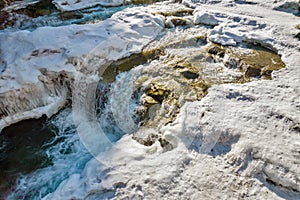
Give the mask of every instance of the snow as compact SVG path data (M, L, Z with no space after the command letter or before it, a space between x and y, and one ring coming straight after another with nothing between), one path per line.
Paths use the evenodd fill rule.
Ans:
M144 11L129 10L114 15L111 18L97 24L73 25L58 27L45 27L39 28L32 32L26 31L19 31L11 33L0 33L0 41L1 63L5 63L6 69L1 73L0 84L0 92L2 96L1 107L2 113L10 118L1 118L1 124L9 125L22 119L20 113L53 103L47 100L52 96L64 96L62 93L70 83L60 85L59 80L52 75L63 74L63 82L71 82L75 72L80 69L82 61L89 62L89 59L97 57L102 61L98 62L96 66L92 65L92 69L84 69L88 71L97 71L101 65L130 55L131 54L140 52L142 48L160 33L164 24L163 20ZM18 114L18 117L12 117L16 120L11 121L11 115ZM13 93L23 93L22 99L19 95ZM42 70L46 69L47 73L43 75ZM45 112L40 112L39 116ZM36 101L40 103L32 103Z
M123 4L125 2L122 0L85 0L81 1L69 0L54 0L53 3L55 4L57 8L63 11L70 11L79 10L81 9L88 8L99 5L108 7L109 6L119 6Z
M156 130L171 145L172 149L166 149L157 141L150 146L143 145L134 140L130 134L124 136L108 150L100 154L87 163L81 174L74 174L60 184L56 190L43 199L104 199L108 198L119 199L249 199L300 199L300 136L299 132L300 122L300 86L300 41L293 36L299 31L295 27L299 22L299 17L294 15L297 1L281 1L275 4L273 0L259 1L249 1L184 0L183 4L195 9L193 14L194 22L214 25L215 27L208 30L208 40L224 45L236 45L241 42L256 42L279 53L287 67L272 73L272 80L258 80L242 84L228 84L214 85L209 88L208 93L201 101L188 102L182 107L175 121ZM100 24L57 28L43 28L31 33L23 31L8 35L0 35L2 58L7 63L8 69L1 74L17 78L0 82L1 91L9 91L22 85L28 81L37 82L38 69L45 65L49 70L84 71L91 72L95 70L94 65L87 69L87 65L62 65L69 59L74 57L73 62L79 62L87 54L87 58L96 57L98 66L139 51L162 31L163 17L150 14L162 10L162 6L150 6L143 9L135 8L121 12ZM44 48L59 51L53 55L38 54L38 58L28 59L34 50ZM15 71L23 68L25 76L11 74ZM146 128L139 131L148 133L153 131ZM171 50L174 44L169 43L169 52L177 53ZM36 75L27 80L29 72ZM10 42L18 39L21 45ZM30 65L30 69L24 68L24 64ZM292 5L284 8L280 5Z
M194 23L197 24L215 25L218 25L219 23L219 21L215 18L213 14L212 14L207 11L198 10L194 15L195 16L194 19Z
M189 102L185 104L174 122L159 129L165 140L172 144L173 149L165 152L157 142L148 147L138 143L129 135L124 136L107 152L103 153L89 162L80 176L76 181L78 186L85 184L85 187L78 187L75 191L91 199L104 198L104 191L111 191L115 195L113 199L284 199L300 199L300 164L299 160L300 142L299 128L300 120L300 95L299 84L300 42L293 37L297 31L294 27L299 22L299 18L290 13L278 11L272 1L239 1L235 4L231 1L188 1L182 1L196 10L194 16L197 22L207 24L205 20L214 18L219 21L209 34L207 39L225 45L235 45L241 41L256 42L279 52L287 67L273 73L273 80L258 80L243 84L231 84L215 85L209 88L208 94L201 101ZM49 195L46 199L71 199L67 192L74 182L64 182L54 193ZM204 23L198 18L205 12Z

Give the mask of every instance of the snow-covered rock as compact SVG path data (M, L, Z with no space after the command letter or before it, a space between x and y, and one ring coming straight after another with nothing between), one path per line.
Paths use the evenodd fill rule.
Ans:
M201 101L189 102L182 107L175 121L157 130L172 147L166 151L158 141L147 147L139 143L129 135L124 136L107 152L103 153L88 163L82 173L62 183L60 187L53 193L48 195L46 199L56 199L71 198L69 188L81 194L75 198L88 198L92 199L105 198L113 193L115 199L300 199L300 163L299 158L300 146L299 142L300 110L299 69L300 57L299 49L300 43L294 36L297 31L294 26L299 23L299 18L289 13L274 10L274 1L217 1L211 5L212 1L187 1L194 7L209 11L213 17L221 13L223 18L218 25L211 30L208 36L209 40L225 45L235 45L241 42L247 42L258 43L279 53L287 67L272 74L272 80L258 80L248 83L215 85L210 88L207 95ZM176 52L171 48L175 43L171 43L169 52ZM75 190L74 184L79 185Z
M219 24L219 20L217 20L215 16L213 15L215 14L210 13L207 11L202 11L200 10L194 14L194 23L197 24L213 25L217 25Z
M272 80L256 80L250 83L213 85L209 88L208 93L201 101L188 102L182 107L175 121L151 130L146 128L137 131L146 133L155 131L161 135L161 141L157 140L148 146L141 144L128 134L123 137L107 151L100 154L86 164L85 169L79 174L74 174L60 184L56 190L43 199L104 199L108 198L119 199L249 199L300 199L300 142L300 98L300 76L300 41L294 37L298 31L295 27L299 22L299 18L291 13L277 9L278 5L271 0L263 1L255 0L251 1L183 0L185 4L196 9L193 18L198 19L198 13L210 13L205 19L213 17L218 22L213 29L207 30L207 40L224 45L237 45L243 42L248 42L262 45L280 54L287 67L272 73ZM35 76L42 75L47 77L49 70L45 71L42 67L56 71L63 69L71 74L76 70L86 72L91 72L108 62L124 57L134 52L140 52L143 47L161 31L164 24L163 18L132 9L115 15L99 25L71 26L67 28L46 28L37 30L46 32L47 37L32 37L36 32L18 32L14 35L0 35L1 41L1 57L2 66L7 66L7 71L11 68L15 71L27 63L35 67L30 69ZM182 55L192 53L200 49L173 49L175 45L182 47L201 44L207 42L202 33L202 28L189 32L171 29L170 37L164 37L159 41L154 42L154 47L164 46L170 55ZM1 86L10 92L12 87L22 88L24 81L17 85L22 76L13 74L14 79L3 81ZM167 7L168 13L182 13L171 6L151 7L150 13L168 14L160 12ZM152 63L158 71L167 58L176 63L175 57L161 56L159 60ZM208 65L202 69L216 68L226 75L226 68L220 68L216 65ZM92 56L97 63L89 68L85 65L79 65L75 62L93 63ZM20 38L23 43L19 46L11 42ZM29 72L25 69L26 75L24 79L35 83L40 81L27 80ZM65 36L55 35L59 29ZM60 41L52 44L53 37ZM83 62L87 52L87 61ZM46 62L41 62L44 55ZM195 62L202 58L197 56ZM58 69L53 70L54 63ZM42 40L52 40L46 43ZM50 50L43 50L51 46ZM64 47L65 41L69 41ZM11 45L13 49L7 47Z
M107 6L119 6L123 4L124 2L124 0L87 0L80 1L82 0L77 1L73 0L54 0L53 2L57 7L59 9L63 11L71 11L78 10L86 8L89 8L97 5L109 7Z
M127 56L134 53L139 53L145 45L155 38L161 31L164 25L164 21L159 17L149 14L146 10L140 11L130 9L116 14L109 19L97 24L78 25L74 25L58 27L42 27L32 32L24 30L11 33L0 33L0 56L1 64L3 69L0 75L1 113L1 124L0 129L12 123L28 118L35 118L39 117L43 114L47 114L48 117L57 112L60 107L64 105L67 95L74 77L74 73L78 70L83 71L97 71L103 65ZM81 65L84 60L88 63L90 59L98 59L97 64L91 65ZM53 112L45 112L51 103ZM37 108L41 108L40 111L23 113Z

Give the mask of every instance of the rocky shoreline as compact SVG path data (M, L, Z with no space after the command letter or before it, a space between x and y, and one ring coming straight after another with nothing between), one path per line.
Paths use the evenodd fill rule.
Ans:
M102 74L105 81L105 70L113 69L122 72L122 60L134 54L145 56L145 63L125 67L127 72L113 80L116 86L126 84L127 77L134 87L133 96L138 96L140 100L137 111L145 122L132 134L126 134L108 150L100 154L87 163L81 174L74 174L60 184L56 190L43 199L109 199L202 199L300 199L300 89L300 42L298 37L299 31L299 2L290 0L275 3L271 1L222 1L218 0L196 1L184 0L180 3L168 1L139 8L129 8L115 14L110 18L102 22L93 24L38 28L34 31L19 31L12 33L0 33L0 51L1 67L0 90L1 98L0 129L13 123L29 118L38 118L45 114L49 117L62 108L73 91L72 85L78 73L89 75ZM123 91L115 94L128 95ZM117 102L126 101L125 97ZM117 112L123 111L121 106Z

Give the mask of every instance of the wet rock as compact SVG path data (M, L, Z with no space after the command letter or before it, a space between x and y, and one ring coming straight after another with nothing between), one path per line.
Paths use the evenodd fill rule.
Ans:
M275 10L291 13L295 14L299 12L299 3L295 2L295 1L286 0L282 2L279 2L274 8Z
M150 86L145 89L145 93L149 96L151 97L156 101L161 103L164 99L169 93L170 92L169 89L166 88L162 85L156 83L152 83Z
M223 61L224 65L229 68L240 69L244 74L246 79L250 77L254 77L258 78L262 77L266 79L271 79L271 75L272 71L282 69L285 65L278 54L270 50L260 46L247 44L245 48L228 48L225 53Z
M173 28L179 26L186 26L194 24L191 22L193 21L187 18L179 17L171 17L166 20L166 24L167 28Z
M195 79L199 77L199 74L198 74L194 72L188 71L184 71L180 73L186 78L189 79Z
M259 69L254 68L250 67L248 67L245 73L246 76L251 77L255 77L259 78L261 74L261 70Z
M12 16L11 15L11 14L5 11L0 11L0 30L7 28L5 27L10 27L14 26L17 20L17 19Z
M215 45L209 49L208 52L209 54L216 55L220 57L224 57L225 53L225 49L220 46L216 45Z
M265 70L265 71L261 73L261 77L265 79L271 80L272 76L272 71L274 70Z
M16 13L20 14L24 14L30 17L35 18L40 16L49 15L55 11L57 11L56 7L53 5L51 0L42 0L35 4L30 5L25 8L17 10Z
M172 68L177 69L184 69L185 67L181 65L176 65Z
M138 65L146 63L148 59L151 59L156 57L155 54L160 52L152 51L154 52L147 52L138 54L134 54L128 57L120 59L111 63L105 70L102 74L102 82L109 83L113 82L114 81L116 76L121 72L129 71L129 70Z
M153 97L149 96L145 96L143 99L143 103L147 105L149 105L158 104L158 103Z
M159 138L158 141L159 141L161 146L164 150L164 152L172 150L174 148L172 144L165 139L163 138Z
M194 10L187 7L180 7L177 9L173 9L166 12L160 12L156 13L164 16L175 16L179 17L188 16L192 15Z
M156 134L150 134L146 137L144 138L140 138L135 136L131 137L139 143L146 146L150 146L152 145L158 140L159 136Z
M59 17L63 20L78 19L80 19L84 16L79 12L61 12L59 15Z
M233 69L240 68L240 59L236 56L235 56L227 51L224 57L223 62L224 65L229 68L235 68Z
M296 38L299 40L300 40L300 32L296 34L295 37Z
M150 134L149 134L145 137L142 138L142 137L133 136L132 139L136 140L139 143L143 145L148 146L148 147L153 145L156 141L158 141L163 149L163 152L169 151L173 149L173 147L171 143L166 140L167 139L162 138L162 136L157 134L152 133Z

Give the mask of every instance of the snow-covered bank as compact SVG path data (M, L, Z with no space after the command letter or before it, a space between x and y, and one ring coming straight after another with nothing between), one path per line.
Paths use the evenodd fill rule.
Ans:
M106 6L118 6L123 5L124 1L125 0L100 0L102 1L94 0L77 1L71 0L66 1L64 0L54 0L53 2L57 7L59 9L65 11L72 11L81 9L86 8L92 7L97 5Z
M43 114L47 114L48 117L55 113L66 101L66 93L71 85L74 73L80 69L80 62L85 59L97 57L101 60L93 70L95 71L104 64L107 65L111 62L130 55L131 54L140 52L142 48L160 33L164 25L163 20L144 11L130 10L117 14L111 18L97 24L81 25L73 25L61 27L46 27L40 28L32 32L26 31L19 31L12 33L4 33L0 34L1 70L0 89L1 99L1 125L0 129L11 124L26 118L40 117ZM33 109L37 110L34 112L24 113Z
M104 199L108 198L121 199L300 199L300 143L299 77L300 41L294 36L300 32L295 26L299 24L299 17L293 15L297 1L251 1L187 0L182 2L191 7L168 3L140 8L135 8L116 14L110 19L95 25L73 26L54 28L40 28L33 32L24 31L8 34L1 34L1 67L4 71L0 90L9 95L11 91L13 97L0 99L7 107L2 115L28 112L37 106L48 105L56 99L63 103L75 76L79 71L87 77L93 79L97 70L102 74L103 70L114 61L134 53L145 52L158 52L151 61L120 75L111 89L112 97L110 102L115 122L123 131L131 128L135 133L125 135L108 151L100 154L88 162L83 171L74 168L62 177L69 177L61 183L54 192L47 195L44 199ZM131 126L135 121L128 120L132 103L129 99L141 95L143 109L152 122L142 124L138 130ZM88 95L93 98L96 94L90 94L88 82L83 79L79 81L78 93L83 112L79 113L77 121L90 122L90 108L95 106L84 98ZM280 62L277 57L268 57L262 60L261 56L253 56L251 61L238 57L245 53L254 54L245 43L257 46L261 45L274 51L264 55L278 53L286 64L285 68L272 69L269 63L276 65ZM37 173L37 180L35 174L24 181L42 180L44 171ZM26 82L30 82L32 87L22 93L14 93L18 89L22 89ZM94 131L92 127L83 128L78 131ZM268 79L272 71L272 80L263 79L266 72ZM56 164L65 163L62 155ZM168 29L163 30L164 21ZM224 47L236 44L238 47ZM52 180L48 175L46 183ZM166 33L156 38L162 31ZM60 172L55 172L54 176L59 176ZM116 71L119 66L112 65ZM56 185L62 180L56 179ZM232 52L242 51L236 55ZM130 77L136 78L135 83Z
M162 133L162 140L156 140L149 146L141 144L130 135L124 136L111 150L100 155L89 162L81 174L75 174L63 182L54 193L48 195L45 199L103 199L107 198L122 199L300 199L300 193L300 133L300 97L300 64L300 41L294 37L299 31L295 27L299 22L299 18L291 13L274 9L273 1L238 1L234 3L230 1L199 1L198 5L190 1L188 5L196 9L193 18L195 23L211 24L216 25L213 29L208 30L208 39L224 45L235 45L242 41L258 43L279 53L287 67L272 74L272 80L256 80L249 83L216 85L209 88L208 93L201 101L188 102L181 109L180 113L175 121L154 131ZM170 41L168 51L175 52L172 48L175 44ZM161 141L164 141L172 147L168 149ZM184 41L194 43L193 38ZM141 130L147 133L154 130ZM177 54L183 53L179 49Z

